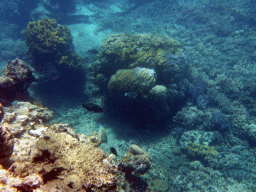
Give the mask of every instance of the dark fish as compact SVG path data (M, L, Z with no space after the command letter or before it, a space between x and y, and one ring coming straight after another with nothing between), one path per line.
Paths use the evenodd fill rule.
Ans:
M131 99L134 99L139 95L135 92L128 92L130 93L125 93L125 97L127 97Z
M110 149L111 153L117 156L118 156L115 148L114 147L110 147Z
M89 111L91 111L95 113L99 113L103 112L103 108L101 106L91 103L85 103L87 104L82 104L82 107Z
M91 49L87 51L87 53L92 54L98 54L99 52L99 51L95 49Z

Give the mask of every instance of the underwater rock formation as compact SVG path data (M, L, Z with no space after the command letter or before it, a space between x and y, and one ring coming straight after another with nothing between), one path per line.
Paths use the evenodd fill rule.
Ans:
M47 56L52 56L60 65L64 60L68 60L64 58L70 56L71 52L70 46L72 45L72 38L70 30L66 26L58 25L56 19L51 19L45 18L45 19L33 22L29 22L25 32L26 36L26 44L28 44L30 57L32 58L32 65L34 66L38 65L38 59L48 59L39 57L44 55L42 54L51 54ZM72 61L69 65L73 65Z
M30 96L29 92L27 91L31 84L31 83L36 81L36 79L33 75L32 73L33 71L30 67L25 64L25 62L19 59L16 59L12 61L8 61L7 66L4 70L3 75L0 79L0 102L5 106L9 106L14 100L27 101L31 101L33 100Z
M0 164L2 164L11 157L11 156L13 152L14 144L14 140L13 136L10 132L7 127L4 127L0 126ZM1 122L4 116L4 112L2 104L0 102L0 122Z
M107 37L101 48L97 61L91 63L88 67L90 74L90 80L106 94L106 108L111 110L116 114L120 114L120 116L129 118L137 122L139 121L143 124L153 124L157 122L167 122L175 112L182 103L185 98L185 94L189 75L189 68L182 50L180 43L168 37L149 34L117 34ZM135 113L139 115L134 116Z
M13 153L14 143L14 139L12 135L8 129L7 127L0 127L0 164L2 164L11 157L12 153Z
M108 84L108 91L109 95L114 95L118 94L120 96L125 96L127 92L128 93L133 92L138 93L140 97L147 96L151 88L155 85L156 79L156 74L154 70L146 68L137 67L133 69L126 69L118 70L116 74L111 76L111 77Z
M147 172L150 168L151 164L149 155L142 149L136 145L131 145L129 152L124 156L123 160L119 165L119 170L129 175L132 174L138 176L142 175Z
M82 107L89 111L91 111L95 113L102 113L103 111L103 107L100 106L96 104L92 103L84 103L86 104L82 104Z
M133 144L130 146L129 153L130 153L134 155L141 155L145 154L145 151L137 145Z
M151 163L149 155L142 149L139 146L135 145L131 145L130 148L129 152L125 155L122 161L118 166L118 169L126 174L125 175L125 176L127 180L136 190L137 187L137 191L145 191L147 190L138 189L139 186L144 185L143 189L144 187L145 189L147 185L146 183L142 184L144 182L141 178L140 176L146 173L150 169L151 165Z
M104 82L98 82L100 81L104 81L104 78L108 78L108 79L120 69L130 69L138 67L150 68L155 70L158 76L163 75L168 67L167 76L171 76L165 82L171 83L175 81L180 82L184 77L187 73L188 69L186 64L185 59L178 63L170 62L167 55L172 54L177 55L173 57L182 57L182 47L179 42L170 38L165 36L163 37L150 34L114 34L107 37L102 46L99 56L99 62L89 66L92 70L91 79L99 85L102 85L101 89L104 89ZM164 79L160 77L162 82Z
M38 21L30 22L28 24L25 32L26 36L26 43L29 48L28 53L32 63L30 64L34 67L35 71L39 73L40 77L38 82L34 88L35 92L43 98L47 102L51 102L52 98L56 98L57 93L61 98L71 93L77 93L71 96L80 96L83 94L84 88L85 77L82 59L77 55L73 48L72 38L70 30L66 26L58 25L56 19L50 19L46 18Z
M91 142L93 146L98 147L102 144L105 143L107 143L108 140L106 131L102 125L100 124L99 132L94 131L96 132L93 133L89 135L91 136L88 137Z
M52 112L47 109L38 107L26 102L21 102L14 106L5 108L6 113L0 125L2 127L8 127L13 133L15 143L12 156L10 156L11 149L6 157L10 158L10 163L0 168L0 191L32 191L36 190L43 191L50 191L54 190L67 191L120 191L124 182L124 174L118 171L117 164L111 162L106 153L99 148L94 146L89 137L77 134L65 124L54 124L47 126L43 123L48 122ZM4 142L4 149L13 145L7 145ZM2 138L3 133L7 133L1 131L0 138Z
M0 122L1 122L4 116L4 113L3 106L0 102Z

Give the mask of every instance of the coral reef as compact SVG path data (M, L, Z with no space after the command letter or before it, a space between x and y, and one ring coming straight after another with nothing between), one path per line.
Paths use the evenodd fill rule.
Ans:
M153 69L155 70L157 74L167 74L164 76L172 76L172 78L165 81L162 77L161 81L167 82L172 81L173 82L178 80L177 78L183 77L187 75L187 70L185 60L181 62L173 64L169 62L166 56L168 52L175 55L180 55L182 51L180 43L168 37L163 37L157 36L150 34L139 34L135 35L129 34L115 34L107 37L101 48L99 56L99 63L97 63L93 66L88 66L95 68L90 78L95 80L96 76L101 74L103 77L110 78L111 75L115 74L117 70L122 69L131 69L137 67L143 67ZM169 70L166 69L168 65ZM99 85L103 83L98 82ZM101 87L103 89L105 88Z
M167 122L171 115L182 102L185 97L185 90L187 85L187 81L189 68L182 50L180 43L168 37L149 34L117 34L107 37L101 47L101 51L95 61L91 62L88 66L90 73L90 79L95 85L99 86L100 90L107 94L106 104L108 109L114 110L113 114L124 114L119 116L131 118L145 123L149 119L153 122L147 122L148 125L154 122ZM145 114L137 117L133 116L136 110L136 106L140 114ZM131 103L127 107L125 103Z
M250 191L254 191L247 185L243 183L238 183L236 182L232 179L225 180L222 173L209 167L205 167L200 161L193 161L189 163L189 170L186 174L186 175L181 174L177 175L173 182L173 183L176 187L176 190L183 191L187 191L185 190L192 191L231 191L243 191L245 190Z
M66 26L58 25L56 19L50 19L46 18L41 20L28 23L25 33L26 35L26 43L29 48L28 52L32 60L32 67L38 68L40 64L40 61L53 61L59 65L63 65L70 68L78 67L79 68L82 63L81 59L79 57L71 48L73 46L72 42L72 38L70 30ZM46 58L43 56L49 56Z
M180 142L181 148L186 148L189 144L204 145L208 146L209 145L213 142L215 138L215 134L213 132L195 131L187 131L186 133L185 131L181 137Z
M30 86L30 84L36 80L32 73L33 71L30 67L26 65L24 61L17 59L16 59L12 61L8 61L6 68L4 70L3 75L0 79L0 102L5 106L11 105L11 103L15 100L27 101L31 101L33 100L30 96L29 92L27 91Z
M107 135L106 131L103 127L103 125L102 127L100 124L99 133L95 131L94 133L90 134L90 136L88 137L92 143L95 147L99 147L102 143L107 143Z
M131 145L129 152L124 156L123 160L118 166L119 170L120 170L128 175L134 175L138 176L142 175L147 172L150 168L151 164L150 162L150 158L148 154L144 152L145 151L138 146L136 145Z
M130 146L129 153L131 153L133 155L141 155L145 154L145 151L137 145L133 144Z
M3 106L0 102L0 122L1 122L4 116L4 113Z
M57 25L57 21L55 19L51 19L45 18L45 19L37 21L31 22L30 21L25 31L26 37L26 42L29 48L29 52L34 60L32 63L34 67L37 64L35 59L37 55L39 55L43 53L48 53L55 57L56 60L58 60L59 64L62 59L62 56L64 56L70 51L70 47L72 44L72 38L70 30L66 27L61 25Z
M135 145L131 145L130 148L129 152L124 156L122 162L118 164L118 169L123 172L125 173L125 177L130 184L131 184L131 188L135 189L137 191L146 191L147 185L147 184L140 176L148 172L151 166L151 163L149 155L142 149L139 146Z
M8 129L7 127L0 127L0 164L2 164L11 157L12 153L13 153L14 143L14 139L12 135Z
M156 74L154 70L146 68L137 67L134 69L126 69L118 70L116 74L111 76L111 77L108 84L108 91L109 95L114 95L118 94L120 96L125 96L126 93L133 92L137 93L140 97L147 97L151 88L155 85L156 79Z
M218 153L215 148L216 147L205 145L207 144L199 144L191 143L193 144L188 144L186 147L187 153L188 155L193 157L196 158L205 159L209 159L213 157L217 157Z
M205 113L201 110L199 109L195 106L186 106L174 116L173 121L174 121L176 126L181 127L185 129L190 130L195 129L195 127L200 130L206 128L210 126L208 124L213 121L210 117L211 117L211 115L207 113Z
M25 32L26 36L26 42L29 48L28 53L32 63L30 64L34 67L35 71L39 73L40 77L38 82L34 88L35 92L39 95L45 100L44 103L48 104L52 99L52 94L56 98L57 93L61 98L73 92L77 93L77 97L81 96L83 93L85 78L84 69L82 65L83 63L82 59L77 55L73 49L72 38L70 30L66 26L58 25L56 20L52 19L45 18L45 19L33 22L29 22Z
M65 191L120 191L125 180L122 173L118 170L118 166L109 159L105 152L94 146L89 137L75 134L67 125L61 124L53 124L47 127L44 123L48 121L52 113L47 109L40 108L34 105L24 102L22 102L12 107L5 108L6 113L1 124L2 127L7 127L12 131L20 134L10 135L6 128L1 129L0 140L5 142L3 148L6 154L4 158L1 157L5 162L3 167L0 167L0 190L19 191L31 191L35 190L44 191L58 190ZM13 154L10 158L14 141L15 140ZM10 139L2 139L3 136Z

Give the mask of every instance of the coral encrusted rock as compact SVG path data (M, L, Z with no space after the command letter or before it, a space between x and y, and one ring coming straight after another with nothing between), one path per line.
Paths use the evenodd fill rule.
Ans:
M4 116L3 106L0 102L0 122L1 122Z
M156 74L154 70L146 68L137 67L134 69L128 69L118 70L116 74L112 76L108 84L108 91L110 95L118 94L119 95L125 96L125 93L134 92L140 95L141 96L147 95L152 87L155 85L156 79Z
M111 161L106 153L89 140L91 139L83 135L75 134L67 124L54 124L47 126L43 123L47 122L52 112L45 108L41 108L26 102L20 102L11 107L5 107L5 116L0 124L3 129L0 133L0 154L6 154L0 160L7 161L0 168L0 191L29 191L27 192L38 191L46 192L53 191L100 191L121 191L125 179L123 173L118 170L118 164ZM5 127L9 127L13 133L15 144L13 147L13 139Z
M33 100L30 96L29 92L27 90L32 82L36 81L36 79L33 75L32 73L33 71L30 67L25 64L25 62L19 59L16 59L12 61L8 61L7 66L3 71L3 75L0 79L0 102L5 106L9 106L15 100L27 101L31 101Z
M12 135L8 129L9 128L4 127L0 127L0 164L2 164L11 157L12 153L13 153L14 143L14 139Z
M176 83L181 81L186 76L188 68L184 57L182 53L182 48L181 44L177 41L170 38L166 36L160 36L149 34L114 34L107 37L101 47L101 50L99 54L99 62L92 63L88 67L92 72L90 75L94 83L98 85L101 89L105 89L106 84L111 76L115 74L118 70L123 69L132 69L138 67L153 69L155 70L160 79L166 83ZM174 56L170 60L170 55ZM167 81L164 80L168 77ZM164 78L161 76L164 75Z
M127 175L133 175L140 176L147 172L150 168L151 167L151 163L149 155L142 149L138 146L133 144L133 145L130 146L130 149L128 153L126 154L125 155L122 162L118 165L118 169L125 173Z

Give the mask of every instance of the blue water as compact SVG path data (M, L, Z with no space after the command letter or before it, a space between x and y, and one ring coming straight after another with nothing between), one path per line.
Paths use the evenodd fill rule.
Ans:
M0 69L5 68L7 61L17 58L24 60L30 66L33 59L28 57L25 31L28 22L40 20L47 17L52 19L56 19L59 25L65 25L71 30L72 42L70 50L75 51L82 60L82 64L84 68L83 78L78 78L75 72L69 73L53 63L40 63L44 66L41 71L36 68L34 73L39 79L39 83L32 85L29 91L31 95L47 107L55 112L54 121L70 124L76 132L88 135L98 130L98 125L102 124L108 135L108 143L101 144L101 148L110 154L109 147L115 147L121 160L131 144L137 144L149 154L152 163L149 171L140 177L147 183L147 187L142 187L138 190L168 191L256 191L256 169L255 155L256 139L256 29L256 1L250 0L156 0L99 0L95 1L83 0L69 1L47 0L40 3L36 1L8 1L2 0L0 4L1 19L0 26ZM181 52L176 55L170 52L166 53L166 65L154 68L154 59L149 59L142 63L133 66L154 69L156 73L156 85L163 85L166 89L162 97L151 97L149 93L144 95L133 89L125 89L116 94L109 94L108 81L120 69L133 69L132 62L128 59L122 63L117 59L121 54L114 55L110 64L100 56L101 52L113 51L110 45L106 51L103 47L107 45L105 38L115 34L124 34L125 42L129 42L134 35L152 34L152 45L157 37L174 39L180 43ZM104 113L98 114L87 111L81 107L81 103L91 102L103 106ZM139 95L132 98L125 97L125 93L134 92ZM125 44L115 51L124 52L128 49ZM98 74L104 75L100 81L91 79ZM145 48L141 45L135 45L137 52ZM74 78L74 83L66 80ZM177 72L173 67L181 68ZM140 39L143 45L142 35ZM43 87L45 91L39 90Z

